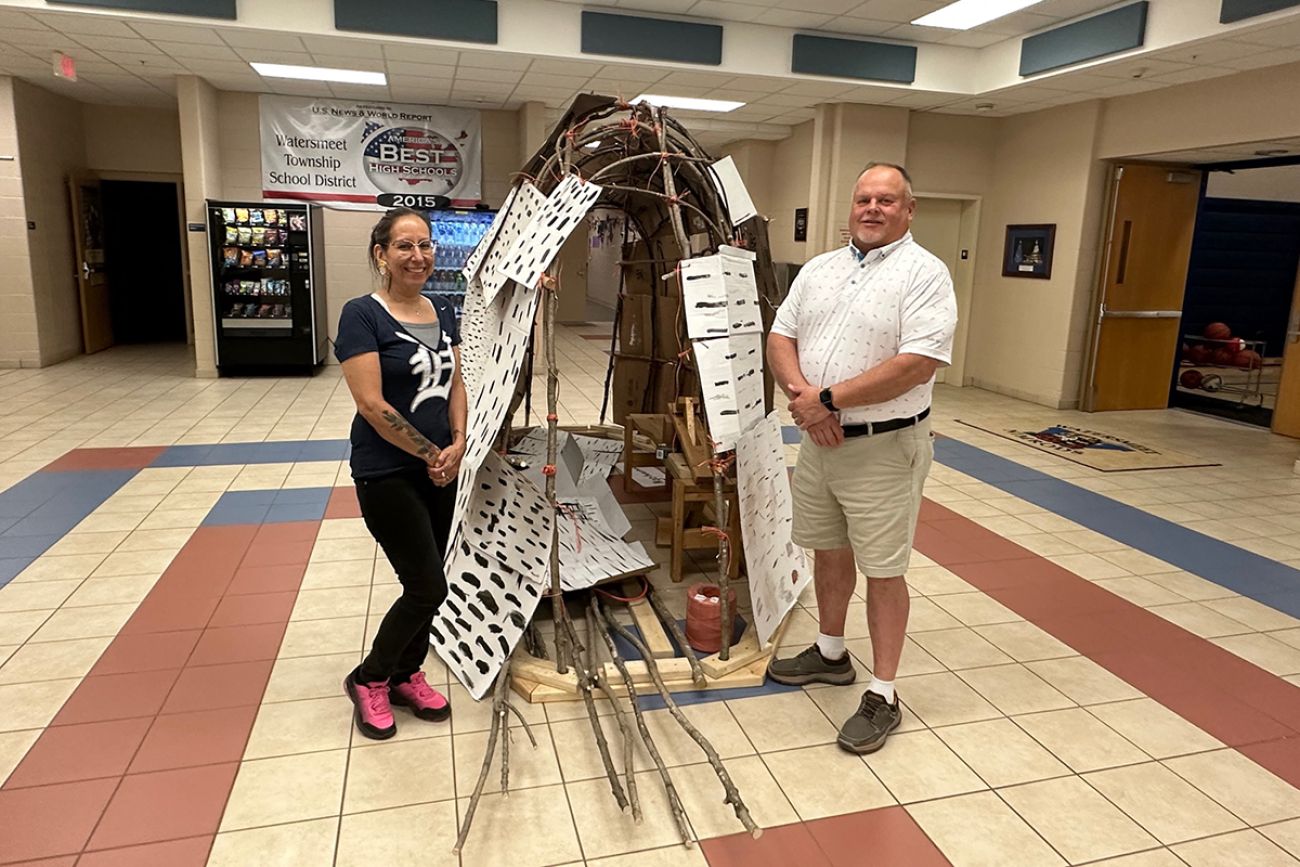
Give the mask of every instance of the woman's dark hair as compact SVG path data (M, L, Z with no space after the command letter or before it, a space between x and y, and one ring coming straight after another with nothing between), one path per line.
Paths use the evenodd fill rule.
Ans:
M376 245L385 248L391 243L392 227L398 219L409 216L413 216L421 220L427 227L429 222L427 213L408 207L397 207L388 210L376 223L372 229L367 254L371 270L378 275L379 271L374 251Z

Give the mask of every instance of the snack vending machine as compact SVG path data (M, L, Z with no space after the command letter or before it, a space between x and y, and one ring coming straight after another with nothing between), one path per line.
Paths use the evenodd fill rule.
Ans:
M296 367L310 370L324 361L328 334L326 320L322 210L317 206L208 201L208 210L216 336L217 366L223 372L248 372Z
M469 256L487 231L496 215L496 211L483 209L471 210L438 209L429 211L431 234L437 246L434 271L422 291L427 295L440 295L452 303L458 319L462 312L466 286L461 270Z

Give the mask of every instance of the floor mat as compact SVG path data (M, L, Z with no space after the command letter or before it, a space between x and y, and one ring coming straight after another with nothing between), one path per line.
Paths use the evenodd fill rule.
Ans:
M1027 425L1009 428L1003 427L991 427L958 419L962 424L1104 472L1118 472L1175 468L1220 466L1219 463L1169 449L1157 449L1100 432L1063 424L1045 426Z

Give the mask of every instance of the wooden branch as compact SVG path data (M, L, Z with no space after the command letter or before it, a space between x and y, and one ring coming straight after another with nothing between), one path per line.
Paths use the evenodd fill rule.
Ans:
M730 560L731 548L726 532L730 524L726 512L726 500L723 488L723 471L715 462L713 472L713 486L715 513L719 531L718 554L719 573L718 584L719 588L720 640L719 659L724 662L728 661L734 632L734 613L731 606L730 595Z
M494 699L494 711L500 720L502 757L501 768L501 792L503 799L509 797L509 754L510 740L508 724L509 719L503 698L498 709L497 703Z
M594 678L592 666L586 657L587 651L578 637L566 610L562 627L566 630L578 679L578 687L584 703L603 765L615 800L622 812L626 812L630 805L619 781L618 773L614 766L605 735L597 713L591 691Z
M600 632L612 659L622 675L639 732L647 751L655 765L664 786L669 805L684 845L689 848L693 846L693 840L683 805L661 756L649 731L638 703L636 690L605 624L612 620L602 609L595 593L591 597L591 616L599 618Z
M688 662L690 666L694 683L701 686L705 684L706 678L695 651L688 643L678 623L659 597L652 584L647 581L647 601L665 628L672 637Z
M627 796L635 824L641 824L642 817L635 775L635 767L634 744L632 732L627 723L624 711L605 678L601 662L597 657L598 644L596 640L597 618L590 610L587 617L588 629L588 644L594 675L594 681L611 705L623 739L624 753L624 773Z
M718 777L726 794L724 802L732 806L738 819L754 839L761 837L762 831L752 819L739 793L712 744L684 715L660 677L655 660L647 655L645 659L655 684L669 711L687 734L699 745ZM644 644L635 636L610 616L606 615L605 621L639 652L644 654Z
M547 368L547 466L553 468L557 461L558 413L558 372L555 348L555 322L558 303L558 284L554 263L543 280L544 303L544 334ZM558 541L558 516L554 472L546 474L545 494L552 511L552 533L550 559L550 590L553 618L555 625L556 661L555 669L558 674L567 674L569 651L566 634L560 627L564 607L560 575L560 547Z
M467 838L489 772L504 714L495 713L499 706L506 701L506 689L510 679L510 661L509 658L498 674L494 690L493 703L494 711L484 758L478 779L471 797L456 841L452 851L454 855L459 855Z

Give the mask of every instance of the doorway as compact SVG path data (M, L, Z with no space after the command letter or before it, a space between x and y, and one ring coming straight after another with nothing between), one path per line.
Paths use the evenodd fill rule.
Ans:
M958 323L953 343L952 364L936 373L936 382L957 386L964 385L964 360L970 313L974 271L974 252L976 245L979 220L980 200L918 194L916 212L911 229L915 241L944 262L952 276L958 309Z
M186 342L187 336L184 272L177 228L181 219L177 184L172 181L100 180L103 221L104 272L108 285L109 313L113 345L171 342Z

